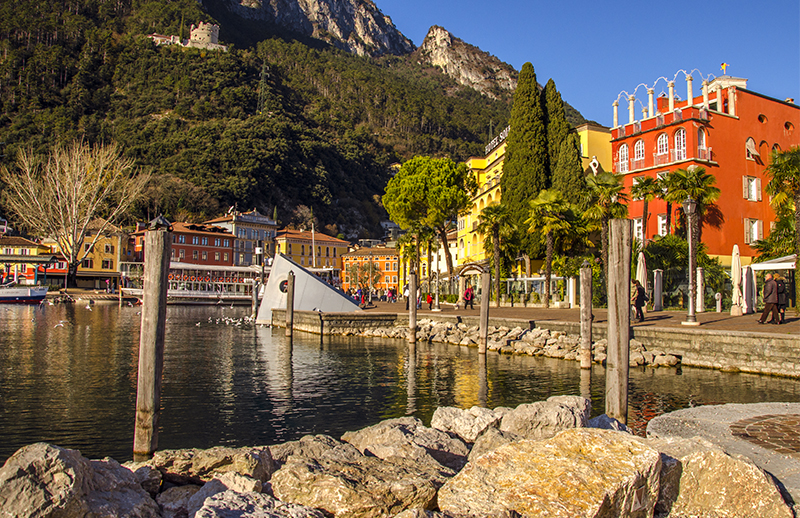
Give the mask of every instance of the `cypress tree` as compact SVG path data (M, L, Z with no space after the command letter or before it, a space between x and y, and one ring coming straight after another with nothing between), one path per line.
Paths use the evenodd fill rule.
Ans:
M564 104L561 95L556 88L554 80L551 77L541 93L542 102L545 112L546 129L548 142L548 150L551 180L557 169L559 157L562 144L568 137L571 127L566 118ZM561 191L566 195L566 191Z
M577 134L573 133L568 135L563 141L559 151L557 165L554 171L552 182L552 187L561 192L565 199L570 203L577 205L581 203L586 186L580 150L579 138Z
M529 201L535 198L540 191L548 187L548 146L544 114L538 85L533 65L529 62L524 64L519 76L510 117L510 126L501 180L502 198L501 203L509 209L509 221L520 229L526 229L524 222L529 216ZM535 242L527 232L523 231L520 235L520 251L533 256L536 250Z

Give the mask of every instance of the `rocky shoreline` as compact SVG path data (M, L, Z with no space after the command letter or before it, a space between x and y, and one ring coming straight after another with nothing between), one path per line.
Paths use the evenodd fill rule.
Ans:
M580 361L580 337L571 336L561 331L553 331L542 328L529 329L489 326L488 333L487 350L507 354L521 354L577 361ZM464 346L477 346L479 338L479 329L477 325L469 326L463 323L440 322L430 319L420 319L417 323L416 337L418 342L436 342ZM674 367L680 363L680 359L659 349L647 350L640 341L634 339L630 341L630 366ZM391 328L358 329L354 328L345 330L341 333L346 336L361 336L400 339L407 339L409 331L407 327L395 326ZM592 343L592 354L593 362L602 364L606 361L607 339L602 339Z
M621 424L603 415L589 421L590 401L577 396L554 396L547 400L508 408L437 408L429 428L413 417L386 420L358 431L348 432L338 439L324 435L305 436L299 440L271 446L158 451L149 462L120 464L112 459L88 460L75 451L39 442L19 449L0 469L0 517L267 518L379 517L434 518L546 516L557 517L794 517L794 511L782 495L779 482L744 457L727 455L720 447L700 438L642 438L629 434Z

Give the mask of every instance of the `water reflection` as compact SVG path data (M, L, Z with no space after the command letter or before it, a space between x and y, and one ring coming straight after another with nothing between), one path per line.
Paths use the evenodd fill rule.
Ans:
M514 406L561 394L592 394L594 416L603 412L604 369L580 370L578 362L522 356L478 355L476 348L419 343L414 347L399 339L325 337L295 333L292 346L281 329L225 325L223 317L244 317L248 308L170 307L168 313L158 448L175 448L275 444L317 432L335 436L390 418L413 414L428 424L437 406ZM0 463L23 444L42 440L79 449L91 459L110 455L121 461L131 458L140 318L135 308L96 304L91 312L78 304L66 306L0 308ZM797 401L800 385L797 380L695 369L633 368L630 372L629 425L640 434L649 419L664 412L693 405L728 402Z

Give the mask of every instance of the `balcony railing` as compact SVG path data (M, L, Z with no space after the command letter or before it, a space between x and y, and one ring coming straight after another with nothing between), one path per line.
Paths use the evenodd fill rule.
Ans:
M698 147L697 154L697 158L700 160L711 161L712 154L711 149L711 148Z
M686 159L686 153L685 149L673 149L672 151L671 149L672 161L674 162L684 160Z
M619 160L617 163L616 171L620 173L624 173L629 171L629 167L628 162L627 160Z
M644 169L645 167L645 162L644 158L640 159L636 159L632 160L631 166L631 170L635 170Z
M655 154L654 157L654 165L657 166L664 165L668 163L669 163L669 156L668 152L663 154Z

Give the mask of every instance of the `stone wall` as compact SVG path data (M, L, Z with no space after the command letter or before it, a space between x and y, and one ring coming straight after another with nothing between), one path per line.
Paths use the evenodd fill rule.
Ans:
M800 377L800 341L795 335L776 335L765 333L658 327L632 327L631 338L640 341L648 351L657 349L680 358L682 365L752 373L794 377ZM327 335L355 335L373 329L385 329L408 325L408 315L389 313L325 313L296 311L294 315L295 330ZM489 326L530 329L538 327L579 337L581 325L577 322L567 322L490 318ZM454 315L429 315L424 316L443 323L463 323L469 326L478 325L478 317L461 317ZM594 324L593 329L593 341L606 338L607 324ZM285 310L274 309L272 322L283 327L285 320Z

